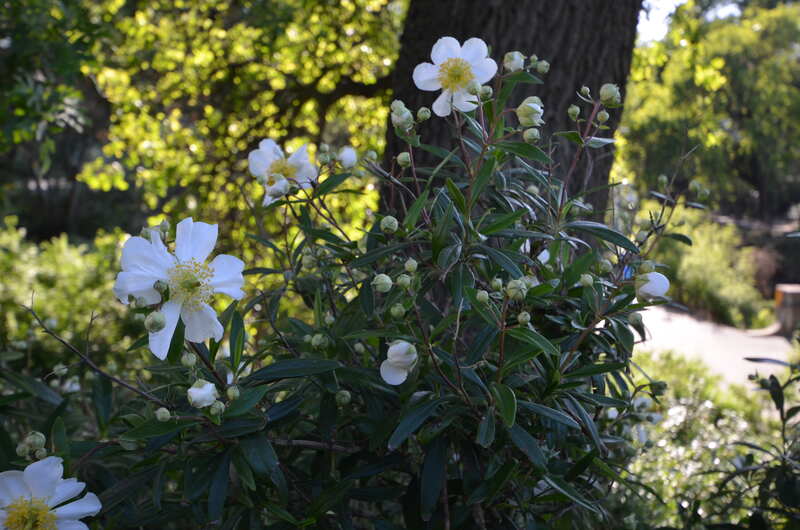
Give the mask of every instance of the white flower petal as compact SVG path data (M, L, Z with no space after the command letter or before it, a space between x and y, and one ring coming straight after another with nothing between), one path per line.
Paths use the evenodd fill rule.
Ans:
M295 180L298 186L304 189L311 187L311 183L317 178L317 169L310 161L307 151L307 145L304 145L290 156L287 162L296 169L296 176Z
M439 68L433 64L425 62L417 65L413 71L412 78L417 88L427 91L434 91L442 88L438 78L439 74Z
M432 48L431 57L434 64L438 65L450 58L460 57L461 51L461 47L458 41L452 37L449 36L438 39Z
M262 150L254 150L249 153L248 158L248 167L251 174L256 177L262 176L266 174L267 170L275 159L276 158Z
M120 302L127 305L129 295L135 298L142 297L149 304L155 304L161 301L161 294L152 287L157 279L148 273L132 272L123 271L118 274L113 288L113 292Z
M165 359L169 351L169 347L181 312L181 303L174 300L170 300L162 306L161 311L165 318L165 326L161 331L149 334L149 345L150 349L155 356L161 360Z
M408 371L394 365L387 360L382 363L380 367L380 374L381 376L387 384L396 386L402 384L408 378Z
M434 102L432 106L434 112L437 116L444 117L450 115L452 108L452 96L450 91L444 90L437 98Z
M477 81L482 84L484 84L491 80L496 74L498 67L496 62L490 58L484 58L474 61L470 61L470 65Z
M473 37L464 42L463 46L461 48L461 57L470 63L474 63L488 56L488 49L486 44L481 38Z
M30 491L24 479L24 475L22 471L15 470L0 472L0 506L6 506L15 500L21 497L30 498Z
M33 497L44 499L48 499L55 493L56 487L56 483L63 477L63 470L62 459L58 457L50 456L27 466L24 471L24 479Z
M97 496L93 493L87 493L83 498L60 507L53 510L58 520L75 520L96 515L103 508Z
M56 530L89 530L89 527L85 524L79 521L71 520L56 520Z
M79 481L75 478L70 478L59 482L55 487L55 491L47 502L49 507L55 507L65 502L78 496L85 488L85 483Z
M194 259L200 262L204 262L215 246L218 232L218 226L209 224L202 222L195 222L189 217L178 223L176 230L176 244L175 253L177 257L181 262L185 262Z
M264 198L261 205L265 207L268 206L277 200L278 200L278 198L270 196L269 194L265 193Z
M452 105L457 109L463 112L468 112L474 110L477 106L477 96L472 95L465 91L458 91L453 94L453 100Z
M185 306L181 311L181 318L185 325L185 339L191 342L202 342L212 337L217 341L221 340L224 331L213 308L207 304L203 304L197 311L189 311Z
M665 296L670 287L670 283L666 276L658 272L651 272L644 275L646 279L645 283L639 286L637 292L641 297L648 298L659 298Z
M270 139L263 139L259 144L259 150L265 153L265 154L273 159L280 158L284 158L284 154L282 150L278 144L274 140Z
M187 391L187 399L192 407L201 408L209 406L216 400L219 395L215 386L215 385L207 381L200 379L195 382Z
M216 292L225 294L235 299L241 299L244 295L242 288L244 281L242 273L244 266L244 262L238 258L228 255L217 255L209 265L213 271L213 276L209 282L215 293Z
M123 247L121 261L122 271L137 272L149 274L155 279L166 279L167 275L167 270L174 265L174 259L169 253L158 238L156 245L141 237L136 236L128 239Z

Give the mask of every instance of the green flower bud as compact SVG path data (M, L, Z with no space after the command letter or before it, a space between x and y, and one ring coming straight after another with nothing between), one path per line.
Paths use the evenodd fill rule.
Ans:
M536 96L531 96L524 99L521 103L515 110L518 120L523 127L537 127L545 123L542 119L544 110L542 100Z
M652 394L656 396L660 396L664 395L668 387L667 383L663 381L653 381L650 386Z
M406 311L403 305L398 303L393 305L390 310L390 313L393 317L398 319L403 317L404 316Z
M640 327L643 323L641 314L637 312L635 312L628 315L628 322L632 325L638 327Z
M405 274L402 274L397 277L397 284L402 288L406 289L410 287L411 285L412 279L409 275Z
M590 97L590 91L589 87L585 86L582 86L580 90L580 93L583 97L588 98Z
M162 295L166 294L169 288L168 284L164 281L160 280L158 280L153 284L153 288Z
M391 108L392 112L397 113L399 113L403 111L403 110L407 110L407 108L403 101L396 99L391 104Z
M395 217L391 216L386 216L381 220L380 227L382 231L388 234L391 234L397 231L399 225L398 221Z
M166 319L163 313L159 311L155 311L146 316L145 322L145 329L150 333L156 333L164 329L166 325Z
M578 117L580 113L580 108L576 105L572 104L574 105L570 105L567 112L570 119L573 121L577 120Z
M406 272L411 273L413 273L417 271L418 265L417 261L412 258L408 258L404 264L404 268Z
M37 449L34 453L34 457L38 460L42 460L48 456L48 451L44 448L39 448L41 449Z
M327 153L319 153L317 157L318 162L322 165L326 165L330 163L332 159L332 157ZM264 182L259 182L263 184L264 184L265 180ZM264 176L260 178L264 179Z
M400 167L409 167L411 164L411 157L409 153L407 152L402 152L397 155L397 162Z
M666 189L669 183L669 178L665 175L663 174L658 176L657 182L660 189Z
M513 300L520 301L524 299L527 293L527 289L523 281L515 279L509 281L506 287L506 292L509 297Z
M190 368L196 366L197 358L195 354L190 352L185 352L181 358L181 364L186 367Z
M361 343L359 342L354 344L354 349L356 353L363 354L366 350L365 346Z
M537 142L540 138L540 133L539 129L535 128L527 128L523 133L523 139L526 143L533 144Z
M235 385L234 385L227 387L226 394L227 396L230 401L234 401L239 398L241 393L239 387Z
M320 153L328 153L330 149L329 145L325 143L321 143L319 146L318 151Z
M517 320L519 324L525 326L530 323L531 317L529 313L525 311L521 312L517 315Z
M600 260L599 265L599 269L601 273L605 273L605 274L609 273L613 271L613 265L611 261L607 259L604 258Z
M328 343L328 338L324 335L319 333L314 335L313 336L311 342L312 347L319 349L326 347Z
M481 303L487 303L489 300L489 293L485 290L478 290L476 294L476 299Z
M67 368L64 364L60 363L59 363L54 366L53 371L53 372L56 376L61 377L65 376L68 372Z
M482 86L480 90L479 95L482 100L487 100L491 98L493 94L493 89L489 86Z
M581 275L579 282L583 287L588 287L593 285L594 281L594 279L591 274L586 273Z
M155 410L155 416L158 422L168 422L171 418L171 412L166 408L162 407Z
M428 108L423 106L418 109L417 114L417 119L419 122L423 122L431 118L431 110Z
M534 184L530 184L526 189L527 192L533 195L538 195L540 192L539 187Z
M225 410L225 404L218 400L211 404L209 411L212 416L218 416L222 415Z
M386 293L390 291L393 285L393 281L388 275L384 274L377 274L371 283L371 284L378 292L382 293Z
M336 401L339 406L344 406L348 405L351 401L352 397L350 391L342 389L338 391L335 396Z
M36 450L40 449L44 447L46 443L46 438L44 434L40 432L36 431L32 431L25 437L24 443L28 445L32 450Z
M655 270L655 264L651 261L647 260L649 261L643 261L639 266L638 271L640 274L644 274L652 272Z
M540 60L536 62L536 69L538 73L544 74L548 72L550 67L550 65L548 61L544 60Z
M517 51L511 51L504 54L503 64L504 68L509 72L514 72L522 70L524 67L526 57L521 52Z
M373 162L377 161L378 157L376 151L372 150L368 150L365 154L365 159Z
M324 317L324 321L326 325L330 326L331 325L335 322L335 317L330 313L326 313Z
M482 86L477 80L473 79L474 80L470 81L466 88L466 90L470 95L479 96L482 88Z
M607 83L601 86L600 93L600 98L602 103L606 105L619 105L621 102L621 95L619 87L615 84Z
M308 334L306 334L305 336L304 334L303 341L306 343L311 343L312 341L312 335Z
M610 117L609 113L605 110L601 110L597 115L597 120L599 123L603 123L607 122Z
M23 458L27 458L28 455L30 451L31 450L29 446L23 442L24 443L19 443L16 447L16 452L17 456Z
M503 283L502 279L498 278L494 278L491 282L491 288L495 291L500 291L503 287Z

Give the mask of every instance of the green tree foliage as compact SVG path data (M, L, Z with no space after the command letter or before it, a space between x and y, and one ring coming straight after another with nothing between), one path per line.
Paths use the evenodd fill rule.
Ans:
M686 186L691 178L698 178L711 190L716 204L737 214L746 213L768 216L782 214L800 195L800 184L797 179L799 152L795 139L800 133L800 125L796 118L800 113L800 69L796 44L800 38L800 5L781 5L769 10L749 6L740 16L708 21L696 3L690 0L675 12L667 39L637 48L630 81L619 150L617 155L616 176L636 181L640 191L654 187L659 174L673 174L678 159L695 147L699 147L686 162L678 180L679 185Z

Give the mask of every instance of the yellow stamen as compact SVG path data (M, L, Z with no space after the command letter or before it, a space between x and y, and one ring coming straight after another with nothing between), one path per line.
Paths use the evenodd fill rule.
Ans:
M213 271L207 264L198 262L193 259L187 262L176 264L168 273L168 281L171 298L179 301L190 310L198 310L202 305L210 300L213 290L209 283L213 275Z
M43 499L37 498L33 498L29 499L21 497L10 504L5 509L7 514L4 528L11 530L56 530L56 515L50 511L49 507Z
M272 185L281 178L288 180L296 180L297 169L289 163L287 159L279 158L273 162L267 170L268 180L268 185Z
M439 67L439 72L438 79L444 90L456 91L465 89L475 76L469 63L465 60L461 58L451 58L444 61Z

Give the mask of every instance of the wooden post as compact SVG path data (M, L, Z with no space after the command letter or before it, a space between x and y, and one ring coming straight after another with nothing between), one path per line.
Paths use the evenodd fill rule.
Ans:
M779 333L783 335L791 336L800 324L800 284L777 284L775 288L775 299L776 317L777 321L780 326Z

